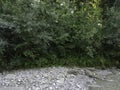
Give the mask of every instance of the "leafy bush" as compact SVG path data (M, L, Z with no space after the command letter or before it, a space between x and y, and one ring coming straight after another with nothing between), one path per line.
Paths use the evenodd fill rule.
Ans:
M65 29L69 32L68 42L69 44L65 46L67 47L76 53L78 54L76 55L86 55L91 57L95 57L93 56L98 53L95 51L98 50L100 48L101 44L101 30L102 26L101 13L101 8L99 7L100 1L98 0L90 0L92 1L82 2L77 3L78 6L82 6L77 8L74 5L74 11L73 9L74 13L73 14L68 16L67 14L65 18L64 19L68 22L66 22L67 24Z
M39 1L33 0L13 0L4 0L0 0L0 57L0 64L4 66L7 64L8 68L18 68L23 66L26 67L42 66L46 63L54 64L54 61L56 64L56 61L61 63L61 61L59 61L59 58L64 58L70 56L75 56L79 57L83 56L90 57L94 57L98 54L100 53L102 36L101 33L102 32L101 28L103 27L102 22L102 17L101 13L102 9L100 7L101 0L63 0L49 0L51 1L45 0L37 0ZM106 37L107 39L109 38L107 34L110 31L106 31L104 40L104 44L107 44L108 40L106 42ZM66 61L66 62L62 64L69 64L69 61ZM73 63L72 59L71 58L70 62ZM78 59L74 61L78 61L80 59ZM92 62L88 60L88 62L90 62L91 63ZM109 27L109 24L106 25ZM44 58L45 59L40 59L40 58ZM107 29L105 30L109 30L111 29ZM118 24L116 21L115 22ZM118 43L117 46L118 48Z
M115 4L114 5L108 12L108 17L109 17L107 21L106 20L106 25L104 30L103 32L104 38L103 43L104 47L103 45L105 53L108 53L104 55L106 55L111 57L115 59L115 58L118 59L120 58L120 1L118 0L116 0Z
M106 11L110 9L112 7L113 7L114 4L116 0L101 0L101 2L100 6L103 10L102 11L102 15L103 19L107 20L106 19L108 18L107 15Z
M3 32L4 34L3 38L8 41L8 49L10 50L6 50L8 55L7 58L10 58L8 59L15 57L15 56L28 57L33 59L35 56L35 54L39 53L38 51L43 54L44 50L46 50L49 43L48 43L51 39L51 38L48 31L47 33L47 29L49 28L49 24L50 23L46 22L46 18L47 20L51 17L50 15L46 13L46 11L42 9L43 7L34 8L32 5L33 2L29 2L29 4L28 1L25 2L24 0L22 1L16 1L16 4L15 4L11 2L4 2L5 6L4 4L3 7L5 10L2 11L4 11L0 16L5 22L5 23L9 23L12 24L12 27L6 27ZM8 7L6 8L6 10L4 6ZM46 15L41 15L44 14ZM38 11L40 12L37 12ZM11 13L8 13L9 12Z

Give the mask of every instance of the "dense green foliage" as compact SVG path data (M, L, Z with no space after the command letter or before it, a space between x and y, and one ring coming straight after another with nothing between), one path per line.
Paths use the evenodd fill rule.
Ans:
M120 32L119 28L120 16L120 11L117 6L120 6L115 4L108 12L106 6L106 2L101 2L101 0L49 0L51 1L45 0L0 0L0 67L8 69L24 67L32 67L37 66L35 67L47 66L55 64L64 65L70 65L74 64L78 66L90 66L99 65L104 67L111 65L103 58L98 57L99 56L111 57L115 58L120 56ZM103 9L105 17L108 13L108 20L102 18ZM103 20L106 21L104 26L103 24ZM101 5L105 6L105 7L101 8ZM111 6L113 4L107 4ZM95 61L95 57L97 57ZM85 59L82 58L85 57ZM72 57L77 57L75 58ZM87 59L89 60L84 60Z
M103 33L104 41L103 39L103 43L104 47L103 45L105 53L107 53L107 57L108 56L112 58L114 58L118 60L120 57L120 1L118 0L117 0L115 4L114 3L114 7L110 8L110 9L107 14L108 18L109 17L106 22L105 25Z
M102 14L103 19L109 19L107 17L107 13L105 12L109 11L110 8L113 7L113 6L115 2L115 0L101 0L100 8L101 7L103 9Z

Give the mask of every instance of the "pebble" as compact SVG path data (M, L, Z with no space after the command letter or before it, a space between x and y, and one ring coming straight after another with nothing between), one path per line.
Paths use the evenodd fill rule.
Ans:
M64 83L64 78L60 78L62 79L57 80L57 83Z

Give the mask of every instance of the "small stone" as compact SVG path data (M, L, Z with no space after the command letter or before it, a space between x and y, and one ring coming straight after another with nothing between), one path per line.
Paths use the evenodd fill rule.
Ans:
M40 90L40 88L38 87L36 87L35 90Z
M28 90L32 90L32 88L28 88Z
M57 80L57 83L64 83L64 78L60 78L62 79Z
M78 83L77 86L78 88L82 88L81 87Z
M48 88L51 90L53 90L53 88L51 87Z
M54 87L56 84L57 83L53 83Z
M34 76L37 78L40 76L38 75Z
M21 82L20 78L18 81L19 82Z

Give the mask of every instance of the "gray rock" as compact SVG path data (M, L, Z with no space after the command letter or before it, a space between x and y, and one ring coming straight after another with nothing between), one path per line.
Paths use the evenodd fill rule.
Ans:
M57 80L57 83L64 83L64 78L60 78L62 79Z
M67 71L68 74L78 75L79 73L80 72L73 70Z

